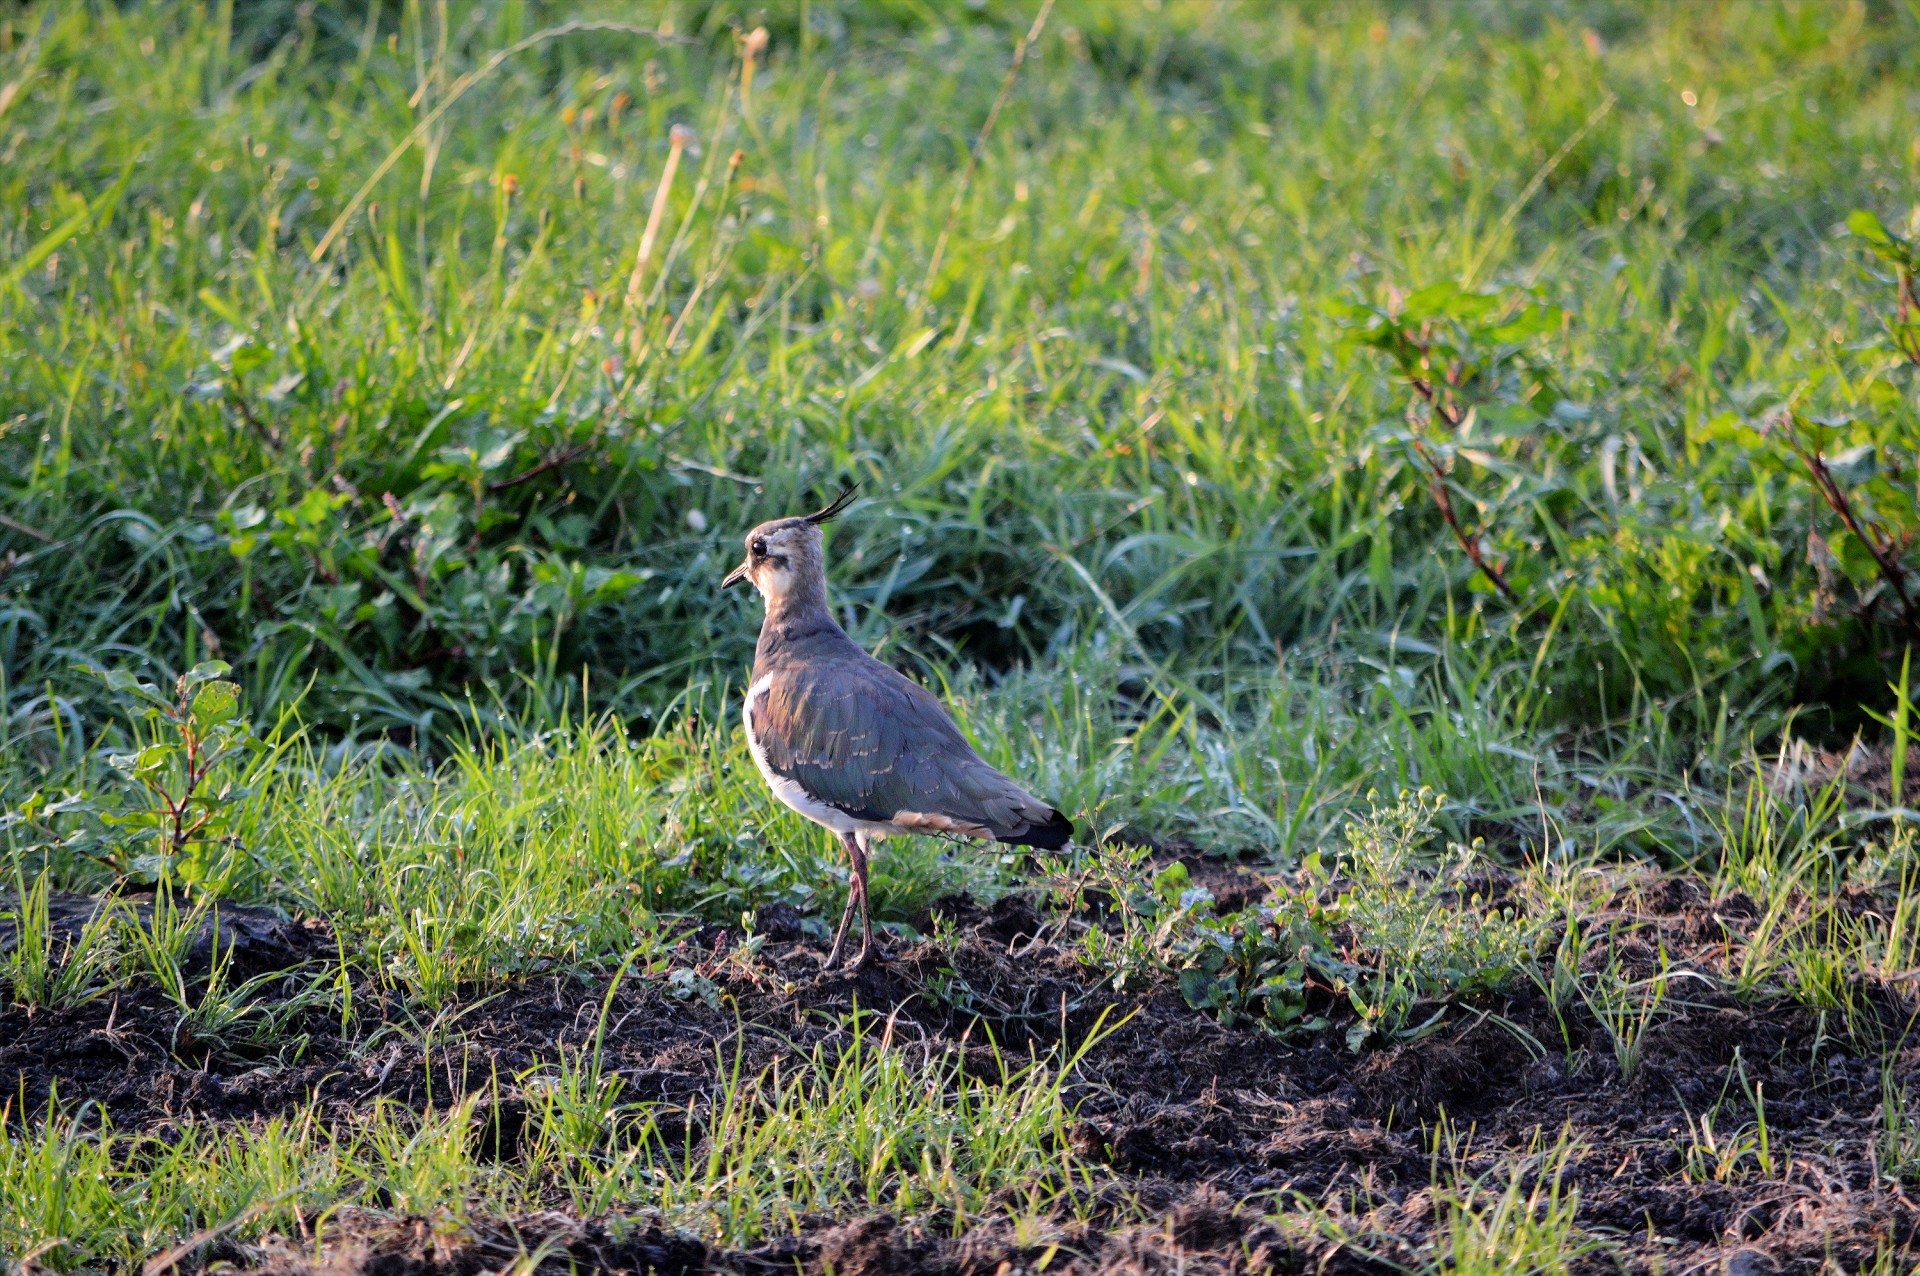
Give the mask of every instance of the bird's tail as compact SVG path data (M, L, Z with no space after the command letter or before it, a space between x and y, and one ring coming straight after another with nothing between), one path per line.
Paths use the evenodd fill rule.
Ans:
M1043 850L1058 850L1065 846L1075 832L1075 827L1071 820L1057 809L1046 808L1046 817L1038 822L1031 822L1018 832L999 836L996 840L1003 843L1029 846Z

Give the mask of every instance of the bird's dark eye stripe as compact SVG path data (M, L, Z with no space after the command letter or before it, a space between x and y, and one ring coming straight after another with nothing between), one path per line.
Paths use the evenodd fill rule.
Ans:
M757 539L752 542L751 551L757 555L765 555L767 551L766 543L764 539Z

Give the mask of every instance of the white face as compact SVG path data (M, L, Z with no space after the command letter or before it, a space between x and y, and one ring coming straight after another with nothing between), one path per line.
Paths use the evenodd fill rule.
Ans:
M765 534L757 534L748 539L747 575L768 605L777 603L789 592L795 579L794 570L807 551L805 529L787 528Z

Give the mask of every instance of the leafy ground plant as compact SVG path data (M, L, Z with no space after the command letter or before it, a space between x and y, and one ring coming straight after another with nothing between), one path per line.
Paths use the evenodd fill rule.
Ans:
M7 824L41 834L40 853L81 854L109 868L117 885L156 886L184 892L227 885L244 853L228 827L232 809L251 794L250 781L271 770L277 751L257 737L226 663L210 660L175 678L168 692L124 669L89 666L129 721L133 745L109 752L106 759L124 784L120 794L71 794L55 800L42 788L6 815Z
M1114 967L1121 977L1151 962L1173 972L1189 1005L1212 1011L1226 1024L1244 1020L1282 1035L1324 1029L1333 1003L1344 1003L1353 1017L1346 1036L1348 1048L1416 1039L1439 1026L1450 1003L1506 989L1530 969L1541 929L1517 904L1494 905L1483 897L1485 861L1480 847L1453 845L1433 857L1434 818L1445 799L1426 790L1374 808L1348 825L1346 849L1331 870L1316 852L1270 900L1225 916L1216 915L1212 893L1190 885L1188 871L1177 861L1152 877L1150 890L1137 887L1139 856L1117 860L1101 870L1120 905L1118 934L1088 933L1088 959Z

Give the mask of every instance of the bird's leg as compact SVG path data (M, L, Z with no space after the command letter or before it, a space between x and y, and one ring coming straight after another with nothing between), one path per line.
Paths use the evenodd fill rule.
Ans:
M854 963L854 970L864 969L876 956L885 961L887 954L873 943L871 912L868 885L868 857L864 838L856 836L850 843L854 860L854 871L859 889L861 920L863 929L861 950Z
M822 970L833 970L840 964L847 932L855 911L856 900L864 895L864 874L861 870L865 857L852 833L842 834L842 841L848 852L853 867L846 905L829 954L823 966Z

